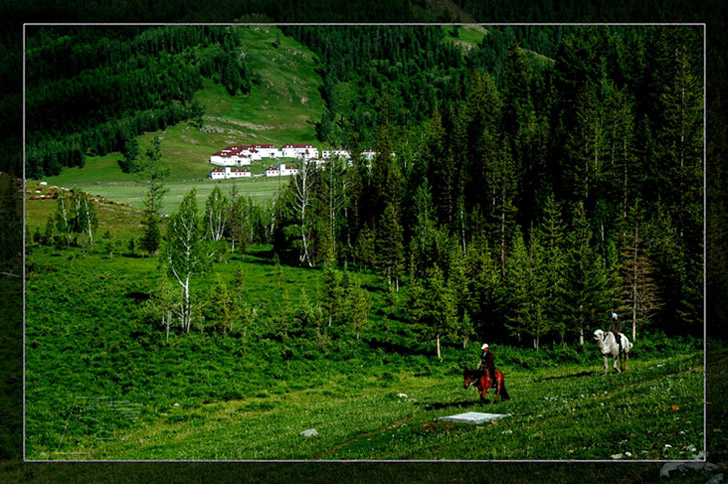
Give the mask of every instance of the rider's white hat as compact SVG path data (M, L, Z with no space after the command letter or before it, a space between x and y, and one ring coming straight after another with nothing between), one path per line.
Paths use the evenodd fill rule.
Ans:
M481 348L481 350L484 350L489 347L487 343L484 343Z

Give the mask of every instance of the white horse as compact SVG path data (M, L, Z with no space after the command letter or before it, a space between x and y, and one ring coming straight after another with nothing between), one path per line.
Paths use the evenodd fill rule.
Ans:
M620 333L619 336L621 339L621 349L616 335L610 331L605 332L598 328L594 333L594 338L597 342L604 361L604 367L605 371L604 375L608 375L608 358L610 354L613 358L613 367L618 372L626 370L626 363L628 359L628 354L633 346L625 335ZM617 367L617 362L619 358L621 369Z

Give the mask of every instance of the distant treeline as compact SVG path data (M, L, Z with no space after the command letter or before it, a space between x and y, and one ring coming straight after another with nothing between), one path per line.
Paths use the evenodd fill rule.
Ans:
M507 333L516 338L564 338L600 321L607 325L612 310L639 325L651 322L662 330L699 333L702 326L703 221L703 110L702 29L698 27L581 27L492 28L479 47L468 54L443 44L443 30L414 27L295 28L291 31L322 57L326 101L333 125L327 137L359 153L357 145L372 139L378 154L371 164L354 156L352 170L331 165L310 175L308 196L302 196L306 183L293 183L277 205L275 245L279 252L297 254L301 261L320 263L334 257L379 270L394 291L399 281L453 292L442 299L458 301L455 321L471 320L470 331ZM432 75L449 75L449 82L425 88L417 84ZM425 101L410 103L408 95ZM462 332L451 327L442 334ZM352 50L351 60L341 54Z
M83 166L84 155L103 155L111 151L120 151L129 140L146 131L155 131L185 120L202 117L202 109L193 99L194 93L201 88L203 77L224 85L230 94L249 92L253 77L244 60L238 54L239 40L231 27L211 27L173 26L154 28L126 27L118 28L97 27L40 27L29 32L26 55L27 176L57 175L63 166Z

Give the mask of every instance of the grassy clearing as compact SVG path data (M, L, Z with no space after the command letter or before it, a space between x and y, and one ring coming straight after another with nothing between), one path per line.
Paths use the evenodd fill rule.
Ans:
M586 354L555 349L538 351L494 346L499 368L505 373L512 400L480 407L475 389L462 389L461 363L477 364L477 345L464 350L454 342L446 345L442 362L435 357L432 344L413 337L397 309L388 308L380 282L372 273L359 273L372 293L374 308L359 342L347 326L332 328L328 349L319 350L311 329L301 339L287 340L274 336L273 320L282 307L283 292L287 290L294 309L304 295L315 302L319 271L285 265L281 289L277 285L269 247L255 247L245 259L215 264L214 271L229 282L239 262L247 272L245 298L259 313L245 344L239 334L229 337L198 333L173 334L169 345L164 344L164 331L156 322L144 319L144 301L156 283L156 259L116 257L110 260L97 252L82 260L78 248L59 253L36 247L29 256L34 267L27 284L26 368L27 451L29 459L290 459L357 460L384 459L430 460L445 459L609 459L619 453L626 459L688 459L703 447L702 347L695 341L638 342L627 373L601 377L601 360L591 344ZM485 411L512 415L494 424L468 425L437 422L435 418L467 411ZM193 291L205 298L213 283L213 275L195 280ZM320 436L304 439L298 433L315 427Z
M206 201L215 186L219 186L228 197L233 183L237 184L239 196L249 196L259 205L269 203L275 194L289 183L291 177L272 178L260 177L242 180L213 180L177 182L170 182L166 184L170 191L165 194L162 210L162 214L170 214L177 211L184 196L194 188L197 190L197 196L198 206L203 209ZM72 185L90 193L112 201L129 204L131 208L124 209L125 215L116 214L117 223L124 225L134 224L141 217L139 212L143 207L145 192L144 187L132 182L94 185L80 183ZM27 200L26 207L27 224L34 230L35 226L45 227L48 215L56 210L57 205L55 200ZM105 218L100 213L100 220L99 233L103 233L106 229L101 223ZM104 213L104 205L96 205L98 212ZM111 209L107 206L106 210L118 210L118 205ZM131 217L129 222L122 221L127 217Z
M476 25L467 25L465 26L444 26L442 28L445 33L445 40L461 47L466 51L478 46L484 37L489 33L484 27ZM457 32L456 36L452 36L452 32Z

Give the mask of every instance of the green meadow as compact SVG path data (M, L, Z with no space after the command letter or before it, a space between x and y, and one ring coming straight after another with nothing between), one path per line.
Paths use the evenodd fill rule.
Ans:
M273 326L287 296L294 311L304 298L315 301L321 271L283 265L279 287L269 246L256 246L242 259L237 255L215 265L211 274L196 279L192 289L204 306L215 302L213 273L230 283L240 263L246 275L244 300L256 308L257 317L243 336L239 328L226 337L205 330L203 322L188 334L173 331L167 344L163 326L146 316L145 304L157 281L157 259L126 255L109 258L98 249L84 259L77 248L59 252L42 246L29 250L26 329L26 446L29 460L143 459L162 460L514 460L624 459L628 460L689 459L703 448L703 359L701 341L652 336L637 342L627 372L604 377L596 345L588 341L585 350L553 347L537 351L493 345L498 367L505 373L510 400L488 403L480 407L476 390L462 388L462 366L476 366L479 345L446 342L442 361L435 356L434 342L417 340L403 315L406 287L393 307L379 278L368 272L357 273L374 298L369 322L357 341L350 326L338 325L324 330L328 338L322 345L311 328L298 339L282 338ZM498 422L477 425L442 422L437 418L469 411L482 411L509 415ZM301 431L316 428L318 437L301 437Z

